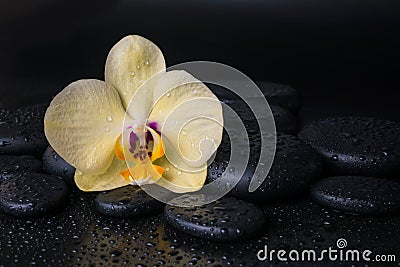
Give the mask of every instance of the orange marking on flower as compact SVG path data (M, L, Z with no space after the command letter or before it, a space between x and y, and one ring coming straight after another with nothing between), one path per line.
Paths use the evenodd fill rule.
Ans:
M130 182L136 181L140 184L141 180L148 179L158 180L159 177L165 172L165 168L162 167L157 165L144 165L140 164L142 165L134 166L121 172L120 175L126 180ZM155 171L156 173L153 172Z
M121 160L125 160L125 159L122 143L122 135L120 135L117 139L114 149L116 157Z
M153 163L155 160L164 156L164 152L162 139L160 135L153 129L149 127L146 128L150 131L150 132L153 138L153 143L154 141L152 153L150 158Z

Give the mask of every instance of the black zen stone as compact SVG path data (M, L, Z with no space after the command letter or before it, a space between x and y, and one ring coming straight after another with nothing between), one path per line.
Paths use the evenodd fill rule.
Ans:
M44 172L55 175L60 176L65 181L70 184L74 184L74 180L75 168L69 164L62 158L58 155L56 151L50 146L49 146L44 153L42 158L43 162L43 166Z
M299 130L299 124L297 116L294 115L293 112L285 108L283 108L277 105L269 105L275 122L276 131L289 134L297 134ZM214 90L222 101L236 112L244 123L247 125L249 123L257 123L255 117L251 108L241 99L237 96L231 94L218 88L218 90L214 88ZM262 105L266 105L264 99L258 98L253 98L252 103L258 107ZM260 119L270 118L270 115L267 115L265 112Z
M68 189L65 183L58 177L45 174L41 174L28 172L23 172L14 175L14 176L0 183L0 210L5 213L19 217L27 217L43 215L59 207L66 199L68 195Z
M168 223L178 230L191 235L210 240L217 241L227 241L242 240L250 238L264 229L266 221L263 212L254 205L238 199L232 198L224 198L203 206L191 207L181 207L168 205L165 207L164 214Z
M310 184L320 175L322 168L322 162L320 156L309 146L294 136L278 133L276 151L273 163L269 172L264 181L257 190L251 193L248 191L249 185L258 162L259 153L259 146L256 146L259 140L253 138L251 143L249 163L244 174L237 184L229 194L242 199L253 202L272 202L292 198L307 192ZM207 181L211 182L221 177L224 172L228 173L232 170L227 170L227 166L229 162L230 155L229 151L230 147L225 137L223 139L213 163L209 167Z
M287 85L280 84L268 82L256 82L262 94L268 102L269 105L273 105L282 107L291 111L297 113L301 107L302 103L302 98L299 92L291 86ZM211 84L207 84L207 85L219 99L219 100L223 102L228 103L232 101L242 100L242 98L237 95L233 92L226 88L217 85ZM248 93L244 97L255 98L259 96L248 91Z
M294 112L298 112L301 107L302 103L302 98L300 94L297 90L292 87L288 85L280 84L269 82L257 82L257 84L263 93L265 97L270 105L277 105L290 110Z
M325 165L327 169L330 173L341 175L352 175L394 177L400 174L400 123L370 118L356 117L338 117L323 119L304 127L299 134L300 138L310 145L323 156Z
M37 105L18 110L9 115L4 121L0 120L0 154L27 155L41 156L48 145L48 143L44 134L43 124L45 109L45 105Z
M268 251L282 249L289 251L298 248L314 248L317 252L331 247L336 250L336 241L340 238L346 238L349 248L357 248L361 251L368 249L377 253L396 254L400 238L400 216L370 216L366 218L332 210L307 199L297 199L293 202L265 204L262 208L267 219L267 226L253 238L239 242L215 242L185 234L168 225L162 214L150 217L132 218L121 218L105 216L96 212L94 200L95 195L76 190L69 197L68 205L56 214L34 219L20 219L0 213L0 240L1 250L0 265L9 266L76 266L80 265L89 266L211 266L251 266L280 265L276 258L274 262L268 261L260 262L257 258L257 253L267 245ZM349 266L349 261L337 261L332 263L326 256L323 261L316 264L316 266Z
M290 111L278 106L274 106L270 106L275 121L276 131L288 134L297 134L299 130L299 123L297 117Z
M29 170L33 172L40 172L42 169L42 162L34 157L32 156L25 156L5 155L0 155L0 179L6 179L11 177L17 172L23 172Z
M339 176L322 179L312 186L311 191L311 195L315 201L325 206L347 212L368 215L372 215L395 214L400 212L400 184L396 182L382 178L355 176Z
M139 217L139 216L155 214L161 212L164 206L164 204L155 199L150 196L138 186L131 186L129 185L124 187L104 192L98 194L95 200L96 209L101 213L109 216L120 217Z

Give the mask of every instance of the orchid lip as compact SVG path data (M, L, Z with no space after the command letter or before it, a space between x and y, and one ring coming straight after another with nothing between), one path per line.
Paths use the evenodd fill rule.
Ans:
M140 161L144 161L145 160L147 156L152 158L152 151L148 151L149 147L149 145L148 147L149 142L153 142L154 140L152 135L148 129L149 128L153 130L158 134L161 135L161 133L157 130L158 126L157 122L149 122L145 128L145 136L144 140L138 136L140 132L143 128L142 128L131 126L127 127L131 132L130 131L129 138L129 152L133 154L134 159L140 159ZM134 129L136 128L136 132Z

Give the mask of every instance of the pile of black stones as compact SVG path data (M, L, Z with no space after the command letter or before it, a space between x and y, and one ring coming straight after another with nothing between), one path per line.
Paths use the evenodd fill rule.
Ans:
M259 159L261 147L261 135L257 121L249 106L236 96L219 88L211 88L221 100L237 112L246 127L250 142L250 159L243 176L233 189L224 197L207 205L192 207L182 207L161 203L136 186L128 186L105 192L83 193L74 184L75 169L59 156L48 143L43 133L43 119L48 103L14 110L0 108L0 266L249 266L266 265L257 258L257 252L266 245L276 250L310 248L320 250L335 246L338 239L346 239L350 247L368 249L377 253L399 252L400 226L400 123L372 118L356 117L341 117L323 118L301 128L298 115L302 102L299 92L290 86L264 82L259 85L272 110L277 130L276 154L272 166L263 183L253 192L249 193L248 188ZM230 138L224 131L222 143L209 167L206 183L216 181L226 172L230 157ZM324 264L349 266L349 262L328 262ZM274 259L270 264L280 263Z

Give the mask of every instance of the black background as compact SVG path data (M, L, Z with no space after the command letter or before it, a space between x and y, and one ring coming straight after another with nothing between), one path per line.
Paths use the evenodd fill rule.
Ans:
M313 118L339 114L374 116L396 120L400 119L398 100L398 73L400 33L400 1L376 0L228 0L167 1L145 0L83 1L74 0L4 1L0 1L0 106L16 107L46 101L72 81L82 78L103 78L104 64L109 49L122 37L129 34L139 34L155 42L163 51L168 65L194 60L209 60L228 64L242 71L255 80L264 80L290 84L300 90L304 96L303 116Z

